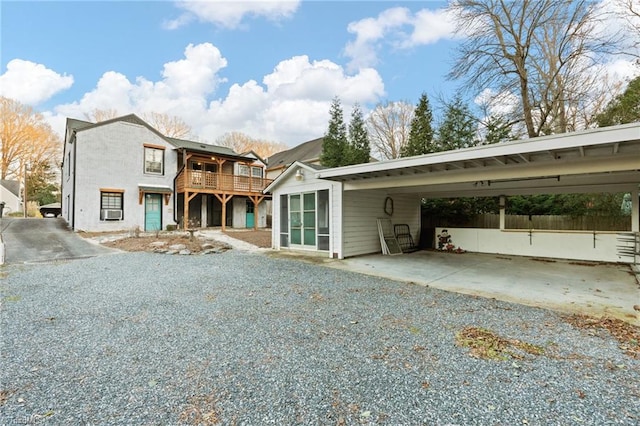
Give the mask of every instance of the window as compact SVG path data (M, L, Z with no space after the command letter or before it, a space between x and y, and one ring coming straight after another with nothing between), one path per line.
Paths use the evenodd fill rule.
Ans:
M123 191L110 190L108 191L101 191L100 204L100 219L104 221L113 220L123 220Z
M239 164L238 167L238 174L244 176L249 176L249 168L248 166L243 164Z
M148 174L158 174L162 175L164 172L164 149L156 147L145 146L145 165L144 172Z
M256 166L252 167L251 168L252 177L262 178L263 176L263 169L260 167L254 167Z

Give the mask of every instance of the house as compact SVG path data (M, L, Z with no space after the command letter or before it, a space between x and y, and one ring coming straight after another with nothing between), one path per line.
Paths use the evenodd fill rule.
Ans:
M295 161L264 190L273 196L273 220L272 235L273 247L278 250L291 249L318 252L334 259L382 252L377 219L388 218L394 224L408 225L416 242L421 228L421 199L481 196L496 196L500 198L500 229L447 228L455 243L467 251L615 262L634 262L638 257L631 254L640 244L639 196L640 174L640 123L623 125L405 158L319 170L315 166ZM632 199L629 232L563 231L505 229L505 197L520 194L569 193L591 193L596 192L630 193ZM431 235L438 235L443 229L434 229ZM635 234L636 242L626 240Z
M266 170L268 179L274 179L286 170L287 167L297 161L303 162L309 164L320 165L320 157L322 152L323 138L320 138L305 142L288 150L276 153L267 158L267 166Z
M3 211L3 215L23 211L22 206L22 201L20 195L20 182L17 180L6 180L4 179L0 181L0 202L5 203Z
M264 228L266 222L266 208L263 201L269 197L261 192L270 181L264 178L264 163L254 156L237 154L229 148L164 136L136 115L132 114L97 123L67 119L65 136L62 178L62 215L72 229L96 232L139 228L146 231L165 229L170 225L177 225L183 228L219 226Z

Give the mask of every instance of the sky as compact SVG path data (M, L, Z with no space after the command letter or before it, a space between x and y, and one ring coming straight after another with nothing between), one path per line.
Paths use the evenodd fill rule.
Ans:
M424 91L436 108L438 98L451 98L461 84L447 79L457 44L461 41L444 9L446 1L198 1L0 1L0 95L15 99L41 112L61 136L67 118L85 119L94 109L115 110L120 114L155 112L178 116L193 128L193 139L213 143L227 132L242 132L254 138L273 141L293 146L322 136L326 131L332 98L339 96L347 121L353 104L359 104L364 113L387 101L404 101L414 105ZM615 65L626 79L636 70L626 63Z

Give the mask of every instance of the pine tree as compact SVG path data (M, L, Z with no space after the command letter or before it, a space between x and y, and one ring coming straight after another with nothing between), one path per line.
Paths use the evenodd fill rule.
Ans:
M348 164L359 164L369 162L370 154L370 147L367 129L366 128L362 113L358 104L356 104L352 112L349 127L349 147Z
M426 92L422 94L414 112L414 116L411 122L409 137L407 144L401 148L401 157L413 156L436 152L437 148L434 143L434 132L432 127L433 115Z
M503 118L499 116L491 115L487 120L485 125L486 131L484 139L486 144L492 144L514 139L511 133L511 125Z
M336 96L332 102L330 110L330 119L327 131L323 139L323 147L320 159L322 165L328 167L337 167L345 164L345 160L348 156L348 144L346 128L343 117L343 111L340 103L340 99Z
M463 103L460 96L456 96L453 102L447 107L443 121L438 131L438 151L446 151L469 147L476 144L475 138L476 132L475 118L472 116L468 106Z

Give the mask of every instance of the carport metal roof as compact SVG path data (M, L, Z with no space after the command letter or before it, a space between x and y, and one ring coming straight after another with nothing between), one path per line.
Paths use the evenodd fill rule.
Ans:
M344 190L386 189L395 193L418 193L425 197L437 197L575 192L617 192L630 191L640 183L640 123L630 124L483 146L373 163L369 163L322 170L315 175L319 178L344 182Z

